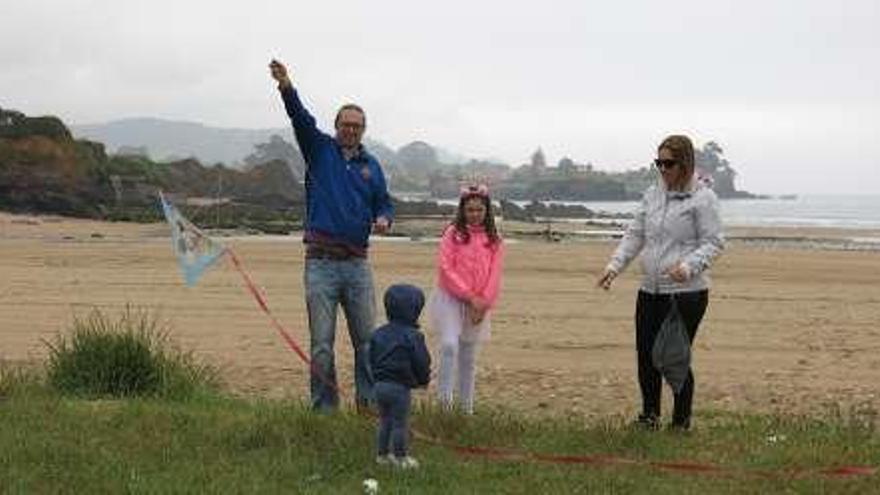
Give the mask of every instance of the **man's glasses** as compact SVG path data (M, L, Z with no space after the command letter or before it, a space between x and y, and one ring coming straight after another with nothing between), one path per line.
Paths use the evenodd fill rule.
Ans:
M359 131L364 129L364 125L359 123L341 122L338 125L338 127L343 128L354 131Z
M678 161L674 159L655 159L654 164L657 168L662 170L665 169L670 169L674 167L678 164Z

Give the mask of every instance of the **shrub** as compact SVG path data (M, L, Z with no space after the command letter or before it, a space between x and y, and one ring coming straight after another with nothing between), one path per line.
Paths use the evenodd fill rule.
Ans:
M48 385L65 394L89 397L121 397L154 396L173 398L185 398L199 391L208 391L217 388L217 373L213 368L195 363L191 353L184 353L172 348L169 341L170 328L145 311L126 307L117 320L112 319L96 308L85 318L76 317L68 336L59 335L53 343L46 342L50 352L47 368Z

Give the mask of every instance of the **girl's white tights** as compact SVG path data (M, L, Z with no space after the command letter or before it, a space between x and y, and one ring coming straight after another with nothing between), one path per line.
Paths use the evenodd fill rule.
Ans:
M473 414L475 379L476 368L475 364L478 342L467 342L459 339L457 344L441 343L441 353L438 390L441 406L446 410L452 410L454 406L454 391L455 381L457 370L457 378L459 405L461 411L466 414Z

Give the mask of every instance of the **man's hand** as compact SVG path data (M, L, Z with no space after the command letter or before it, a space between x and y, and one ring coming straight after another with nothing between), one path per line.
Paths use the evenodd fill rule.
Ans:
M271 77L277 81L279 88L283 88L291 86L291 82L286 66L279 61L274 59L270 62L269 66L271 74Z
M390 222L385 216L381 216L376 219L373 228L373 232L380 235L388 233L390 229Z

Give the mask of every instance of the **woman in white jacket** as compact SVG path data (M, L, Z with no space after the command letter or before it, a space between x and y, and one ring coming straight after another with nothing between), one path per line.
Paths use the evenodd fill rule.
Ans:
M696 179L694 171L694 150L690 138L680 135L671 135L660 144L655 164L663 180L646 190L633 220L598 281L598 285L607 290L615 279L640 252L643 277L636 304L636 343L639 382L642 398L642 411L636 422L651 429L659 428L662 378L651 362L651 350L674 296L692 343L708 303L709 282L706 272L713 260L723 249L724 244L717 197L712 190ZM684 386L674 398L674 407L671 428L685 430L690 429L694 384L693 372L689 372Z

